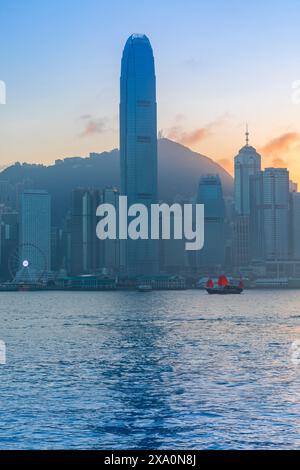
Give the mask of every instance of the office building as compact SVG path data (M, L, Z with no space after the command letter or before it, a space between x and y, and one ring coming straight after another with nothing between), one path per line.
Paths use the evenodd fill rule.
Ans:
M121 70L120 91L120 151L121 173L121 194L127 196L129 205L137 203L143 204L150 209L150 205L157 202L157 114L155 69L153 52L148 38L144 35L134 34L127 41L123 53ZM121 268L123 273L130 277L146 274L155 274L158 270L158 242L151 240L127 240L121 242Z

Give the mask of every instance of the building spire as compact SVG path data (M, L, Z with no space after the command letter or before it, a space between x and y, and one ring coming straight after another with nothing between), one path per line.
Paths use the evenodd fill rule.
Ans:
M245 132L246 140L246 146L249 146L249 136L248 123L246 123L246 134Z

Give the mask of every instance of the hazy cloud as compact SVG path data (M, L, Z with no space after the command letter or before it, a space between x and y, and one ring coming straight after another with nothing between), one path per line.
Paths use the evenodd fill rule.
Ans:
M193 70L198 69L203 65L200 59L193 57L189 57L191 58L186 59L183 63L184 66Z
M196 144L207 138L211 134L211 130L212 126L210 124L209 126L201 128L196 129L191 132L187 133L183 133L181 137L181 142L185 144L190 145Z
M98 118L88 114L80 117L80 120L84 127L84 130L80 133L80 137L85 137L97 134L102 134L105 132L106 128L106 119L104 118Z
M92 115L90 114L84 114L86 115L82 115L80 118L81 120L85 120L93 118L92 117Z
M210 135L210 132L208 127L199 128L194 130L190 132L184 132L180 126L174 126L168 131L167 136L170 139L186 145L191 145L196 144L203 140Z
M300 134L296 132L288 132L277 137L271 140L264 146L259 150L265 158L271 158L275 161L282 158L282 154L288 153L293 150L296 145L299 145L300 139Z
M191 146L195 145L199 143L208 137L213 134L214 130L219 126L223 124L227 116L223 116L219 118L203 127L200 127L188 132L183 130L182 126L178 124L178 116L176 120L176 125L171 128L167 133L167 137L185 145Z
M279 157L277 157L272 159L272 166L275 167L283 168L284 166L284 168L288 166L287 162L281 158Z

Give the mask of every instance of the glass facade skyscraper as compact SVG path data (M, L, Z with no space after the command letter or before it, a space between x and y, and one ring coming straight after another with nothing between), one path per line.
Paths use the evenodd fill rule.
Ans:
M249 216L250 214L250 177L259 173L261 169L261 156L256 151L254 147L248 145L248 140L247 144L240 150L238 155L235 157L234 194L236 215Z
M289 173L287 169L283 168L266 168L265 171L260 172L260 174L252 178L251 187L251 220L253 227L251 231L254 249L252 255L254 259L258 257L263 257L263 259L274 261L279 260L287 260L289 257L289 244L290 240L289 233L290 200L289 185Z
M153 51L148 38L144 35L133 34L127 41L123 53L121 70L120 91L120 149L121 171L121 194L127 196L129 205L138 203L143 204L150 209L151 203L157 203L157 120L156 83ZM156 241L148 240L123 240L121 244L121 270L129 276L137 276L143 274L155 274L158 270L158 245Z
M203 249L199 253L199 268L216 268L224 265L225 259L225 205L220 177L217 175L208 175L202 177L199 184L197 203L204 204L205 210L204 228L205 232Z
M300 194L296 191L292 191L290 194L290 212L291 234L291 255L292 259L296 260L300 260L300 236L299 238L300 230Z
M233 236L232 259L233 263L236 267L247 266L250 260L251 241L250 230L250 191L251 179L257 175L258 175L261 169L261 157L257 152L255 148L249 145L249 133L247 127L246 136L246 145L241 148L234 160L234 192L235 214L233 229Z
M51 268L51 197L48 192L41 190L27 190L22 193L20 203L21 203L20 218L20 233L19 237L22 248L20 255L20 262L25 261L29 263L29 267L35 269L37 272L45 270L47 273Z

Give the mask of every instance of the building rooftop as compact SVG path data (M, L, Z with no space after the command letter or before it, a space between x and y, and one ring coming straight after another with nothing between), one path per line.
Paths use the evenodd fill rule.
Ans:
M145 34L135 33L130 36L130 38L133 40L147 40L148 42L148 38Z

